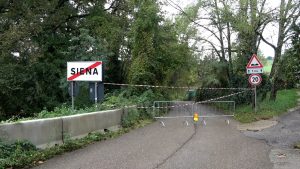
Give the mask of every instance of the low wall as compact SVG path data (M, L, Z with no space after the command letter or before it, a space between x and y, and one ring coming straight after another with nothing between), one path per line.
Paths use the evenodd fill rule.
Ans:
M63 117L63 132L65 136L73 138L77 138L85 136L89 133L95 131L99 131L113 127L121 125L121 121L123 112L123 109L117 109L119 110L115 110L96 112L83 114Z
M123 109L118 109L116 110L102 111L83 114L67 116L57 118L53 118L33 120L23 121L19 122L9 123L0 124L0 138L5 141L28 140L39 148L43 148L52 146L56 144L61 144L66 137L71 138L77 138L82 137L93 131L101 131L104 129L109 129L120 125L123 114Z

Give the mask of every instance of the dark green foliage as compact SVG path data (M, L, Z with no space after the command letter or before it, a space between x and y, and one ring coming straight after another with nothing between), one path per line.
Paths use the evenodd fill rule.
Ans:
M37 151L36 147L27 141L19 141L12 143L8 143L2 142L0 139L0 168L6 167L13 166L16 168L20 168L25 164L29 162L31 162L31 160L35 158L35 152Z
M189 83L189 75L195 62L187 40L187 39L180 41L179 36L183 36L186 32L178 31L172 22L163 18L159 13L160 8L157 2L153 0L143 0L136 3L137 12L134 13L135 20L133 23L132 36L132 60L128 74L128 79L130 83L137 84L162 84L173 85L178 84L185 85ZM182 80L185 82L180 82Z
M248 81L248 76L245 72L241 72L239 68L235 68L234 72L236 73L232 75L230 82L224 72L226 72L226 65L218 61L215 57L211 58L207 57L201 61L199 69L199 75L202 80L202 88L212 88L210 87L218 88L226 87L239 88L247 88L251 89L252 87ZM197 90L196 101L203 101L220 97L228 95L236 92L240 92L242 90ZM234 100L237 104L246 103L250 104L253 103L254 96L252 91L246 91L248 92L224 99L227 100ZM267 93L270 89L270 83L267 75L261 74L263 80L261 84L257 88L257 93L261 99L265 99ZM239 62L238 58L235 62ZM234 64L237 65L239 64Z
M132 31L133 36L132 40L133 40L132 56L133 60L129 72L129 82L135 84L156 84L155 70L156 66L155 64L156 60L155 58L156 50L154 44L157 35L158 25L159 20L160 22L160 17L158 16L159 8L157 3L153 0L143 0L136 3L136 8L139 10L134 14L135 18Z
M66 62L76 60L102 60L106 62L105 56L110 56L106 48L108 44L104 42L104 37L96 35L93 37L90 33L88 28L84 28L87 22L86 18L95 14L94 10L101 11L102 9L101 17L108 18L110 14L104 13L104 1L99 1L94 4L94 8L87 8L88 1L75 2L71 5L69 1L49 1L45 2L32 0L26 0L24 1L15 1L8 3L4 3L0 15L1 29L0 33L1 43L0 48L1 52L0 63L0 73L1 71L0 86L1 90L0 95L0 119L6 119L13 116L20 116L22 117L31 116L45 108L50 110L64 102L68 102L66 75ZM77 100L82 108L85 103L83 100ZM87 13L80 15L78 13Z
M294 29L293 39L292 41L293 47L291 48L284 54L280 64L280 72L279 78L281 82L279 88L290 88L299 87L300 83L300 36L300 25L296 26L295 24Z
M46 104L48 108L52 108L59 104L63 100L64 96L62 92L57 91L57 87L59 86L59 81L54 81L61 75L54 66L54 65L42 63L36 63L26 67L21 65L8 65L0 67L0 72L5 76L2 76L0 83L2 89L0 94L1 108L8 114L2 115L5 117L9 117L13 115L22 116L29 116L33 112L37 112L41 110Z
M104 82L127 82L140 84L175 85L184 85L188 83L195 83L195 76L190 80L191 65L196 63L192 57L192 53L186 39L182 41L178 40L178 35L189 34L191 37L192 28L187 32L188 26L186 22L178 32L173 23L164 19L160 11L160 6L156 0L131 1L116 1L107 9L105 5L107 1L94 1L84 0L79 2L75 1L48 1L24 0L1 3L0 18L0 52L0 120L4 120L14 116L15 118L32 116L44 109L50 111L64 103L70 104L70 98L67 93L68 83L66 79L66 61L104 60ZM81 89L80 95L75 100L76 109L80 109L91 106L92 102L88 98L87 85L80 83ZM135 88L127 90L132 95L139 95L148 89ZM107 93L120 88L115 86L105 86ZM155 93L168 94L163 90L156 90Z
M8 157L16 151L18 150L19 151L25 151L36 150L35 146L30 143L27 141L19 141L9 144L5 143L0 140L0 159L3 159Z
M122 127L130 127L134 125L139 119L140 114L139 113L137 109L133 108L129 108L124 111L126 112L122 119Z

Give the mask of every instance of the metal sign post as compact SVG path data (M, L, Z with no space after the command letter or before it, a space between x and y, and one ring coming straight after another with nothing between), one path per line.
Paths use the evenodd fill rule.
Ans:
M256 85L254 85L254 108L255 114L257 111L257 94Z
M248 79L249 83L253 86L254 96L254 111L256 114L257 110L257 86L262 82L262 78L260 74L264 73L263 72L263 65L260 61L256 55L257 54L253 54L246 67L247 73L247 74L251 74L250 75Z
M74 102L75 98L79 93L80 88L77 82L73 81L69 81L71 82L68 84L68 92L71 98L72 109L75 110L74 108L75 106L74 107Z
M75 93L78 93L77 86L79 85L76 85L75 81L89 81L91 82L89 87L90 93L90 99L95 102L95 106L97 107L97 103L103 99L104 95L104 86L102 82L103 78L103 62L101 61L81 61L79 62L67 62L67 81L71 81L71 85L69 88L69 93L71 93L72 99L72 107L74 110L74 98L77 94Z
M252 74L250 75L248 80L251 85L253 86L254 96L254 110L256 114L257 111L257 85L259 85L262 81L262 79L260 75L258 74Z
M97 82L95 82L95 105L97 108L97 98L98 100L97 91Z
M72 109L74 112L74 81L72 81L71 84L71 90L72 104Z

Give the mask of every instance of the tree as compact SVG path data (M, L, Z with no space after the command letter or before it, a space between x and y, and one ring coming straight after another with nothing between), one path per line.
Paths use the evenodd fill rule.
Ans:
M114 19L112 23L110 18L117 17L117 13L129 2L125 1L112 1L109 7L105 8L106 1L91 1L87 0L79 1L57 0L49 1L26 0L22 1L1 1L0 4L0 49L1 53L0 62L1 72L7 71L11 73L0 77L1 97L0 110L6 118L13 114L24 116L28 116L45 108L50 109L63 103L68 101L68 97L66 87L66 61L79 60L98 59L104 53L110 56L109 53L117 53L113 57L109 58L109 63L112 63L111 70L116 68L118 71L118 52L119 48L116 39L112 40L112 35L119 36L113 31L100 32L91 28L95 22L102 23L101 19L106 21L111 24L105 25L105 30L119 30L123 29L124 24L116 24L120 20ZM108 73L110 77L117 78L116 81L120 79L115 73ZM18 102L18 106L14 105Z
M58 105L65 99L66 93L59 89L60 78L62 78L64 65L62 50L68 45L68 37L75 31L69 31L76 27L76 20L78 15L75 6L70 5L68 1L53 1L46 3L34 0L27 0L25 1L7 1L1 5L0 17L1 27L0 35L1 41L0 49L1 53L0 62L2 71L11 72L6 76L1 77L1 88L6 91L2 92L1 98L6 100L1 101L0 106L6 117L13 115L18 115L27 116L39 111L45 107L52 108Z
M160 19L159 15L158 17L159 9L158 5L155 0L143 0L137 2L136 5L137 13L136 11L134 15L135 19L132 28L132 36L133 34L132 43L132 60L129 72L128 77L129 82L135 84L155 84L156 82L155 74L155 70L157 70L155 60L154 61L155 55L155 47L154 45L155 37L157 34L158 24Z
M291 30L298 20L300 16L300 3L299 1L289 0L281 0L279 10L277 14L274 18L270 18L270 21L265 23L265 26L272 21L273 21L278 24L278 36L276 44L273 44L267 40L266 39L262 34L262 33L257 32L260 36L263 41L274 49L275 53L274 60L272 67L271 74L270 72L271 85L271 89L270 100L275 100L278 88L279 83L278 82L280 63L280 61L282 54L283 45L291 39Z
M299 55L300 49L300 24L293 26L292 43L292 47L285 52L282 57L280 65L280 70L279 81L283 80L284 85L283 83L284 86L279 86L281 87L290 88L294 88L300 85L300 59Z

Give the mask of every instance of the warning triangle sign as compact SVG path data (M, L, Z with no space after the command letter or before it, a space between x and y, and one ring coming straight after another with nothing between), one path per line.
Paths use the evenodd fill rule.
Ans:
M261 62L259 61L258 57L254 54L253 54L249 62L250 63L248 63L246 68L248 69L255 68L263 68L263 66Z

